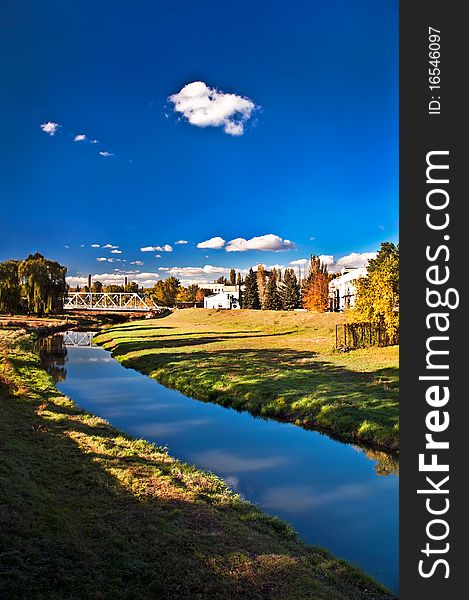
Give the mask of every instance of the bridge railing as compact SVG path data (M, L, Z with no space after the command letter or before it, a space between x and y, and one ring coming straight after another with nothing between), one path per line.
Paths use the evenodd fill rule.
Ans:
M144 294L125 292L112 293L82 292L69 292L66 296L64 302L64 310L83 310L133 312L141 312L160 311L166 308L158 305L150 298Z

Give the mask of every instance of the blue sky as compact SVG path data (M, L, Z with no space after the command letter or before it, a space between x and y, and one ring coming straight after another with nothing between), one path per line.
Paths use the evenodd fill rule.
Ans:
M232 4L217 1L137 2L50 0L46 3L5 0L0 9L0 120L2 129L0 189L1 207L0 258L23 257L36 250L67 265L73 282L88 273L121 276L124 271L143 283L174 273L184 281L212 280L231 267L242 269L260 263L286 266L313 253L328 256L332 267L360 262L384 240L398 241L398 12L395 0L295 0L285 3L257 0ZM162 248L142 253L142 247ZM214 237L220 240L196 247ZM198 81L198 87L184 87Z

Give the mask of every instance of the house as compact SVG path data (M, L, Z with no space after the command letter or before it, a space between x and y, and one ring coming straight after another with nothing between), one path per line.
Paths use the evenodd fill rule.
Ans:
M329 283L329 310L335 312L341 312L354 306L357 292L356 285L356 281L361 277L367 277L367 270L366 266L361 268L348 269L342 268L341 275L333 279Z
M206 296L204 299L204 308L219 309L240 309L239 294L238 292L220 292L214 295Z
M214 283L210 284L200 284L200 287L211 292L214 294L223 293L221 292L234 294L238 296L238 290L239 286L219 283Z

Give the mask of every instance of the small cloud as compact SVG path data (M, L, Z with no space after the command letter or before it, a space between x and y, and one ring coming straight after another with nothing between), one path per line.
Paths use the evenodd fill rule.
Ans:
M179 240L175 242L175 245L183 245L188 244L188 241L184 240Z
M87 138L85 134L79 134L75 136L74 139L75 142L86 141Z
M94 243L90 245L92 246L90 247L95 248L100 248L100 244Z
M221 126L228 135L239 136L243 134L245 124L249 119L256 107L253 101L237 94L227 93L208 87L204 82L196 81L186 85L177 93L172 95L168 98L174 105L174 110L180 113L193 125L200 127L212 126L217 127Z
M130 264L135 265L143 265L144 263L143 261L137 260L135 261L131 261Z
M69 249L70 247L70 246L66 244L65 246L64 244L64 248Z
M292 241L285 239L273 234L266 234L266 235L254 237L250 239L238 238L231 240L226 247L226 252L242 252L251 250L268 251L280 252L289 250L295 247L295 245Z
M168 267L161 267L157 269L160 271L168 271L171 269Z
M160 258L163 257L159 254L155 255L156 258Z
M197 244L197 248L204 249L218 249L222 248L225 244L226 243L224 239L218 236L217 237L213 237L205 241L201 242Z
M173 250L172 246L168 244L163 245L165 246L151 246L141 247L140 250L142 252L172 252Z
M308 238L311 242L312 241L316 240L316 237L312 236Z
M106 262L107 260L107 258L103 257L98 257L95 259L99 262Z
M41 124L40 126L42 130L42 131L51 136L55 135L55 134L61 126L57 123L48 121L50 122Z
M89 143L95 144L99 143L99 140L95 139L93 139L89 141L91 142Z
M112 251L111 249L111 254L121 254L122 252L122 251L117 249L113 249Z
M98 155L105 157L110 157L114 156L114 153L111 153L107 151L101 151L97 153L100 154Z
M105 249L116 249L120 247L117 245L113 245L108 243L102 247Z

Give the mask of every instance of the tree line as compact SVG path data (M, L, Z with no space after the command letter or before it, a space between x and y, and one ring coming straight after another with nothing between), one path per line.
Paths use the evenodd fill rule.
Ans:
M55 261L49 260L37 252L23 260L7 260L0 263L0 311L12 314L17 313L35 314L40 316L55 313L62 312L64 298L67 288L65 277L67 268Z

